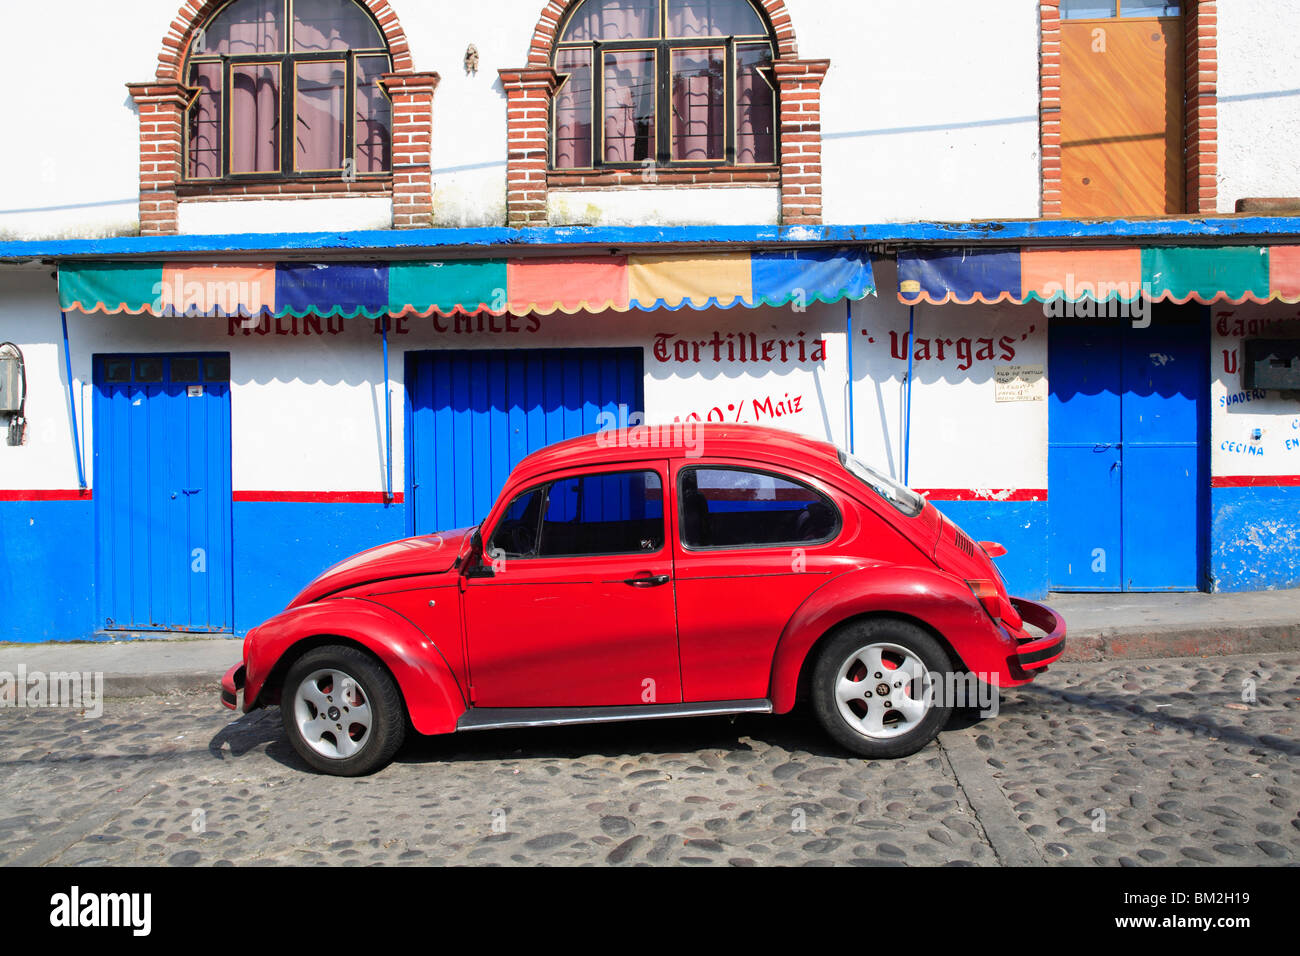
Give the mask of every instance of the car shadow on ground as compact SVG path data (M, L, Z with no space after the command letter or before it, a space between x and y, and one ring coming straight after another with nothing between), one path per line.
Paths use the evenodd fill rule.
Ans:
M394 762L409 765L582 758L586 757L631 758L649 755L686 756L714 751L724 754L752 750L751 741L786 752L793 758L859 759L831 742L806 706L800 706L790 715L686 718L528 729L482 731L433 737L411 734ZM1089 693L1039 686L1020 689L1000 701L998 714L985 716L975 709L957 709L944 730L945 735L985 725L995 728L998 717L1035 712L1046 718L1072 707L1111 713L1183 733L1218 738L1250 748L1293 756L1300 755L1300 742L1268 734L1254 734L1244 728L1200 716L1183 717L1163 712L1155 706L1175 700L1171 695L1158 695L1138 701L1133 696ZM293 770L313 772L292 748L283 729L277 706L247 714L222 728L210 741L207 749L216 759L238 759L263 747L267 757ZM920 754L929 756L936 747L932 742Z
M694 755L712 751L731 753L755 750L750 741L786 751L793 756L852 757L827 739L818 724L805 712L781 716L706 717L474 732L442 737L421 737L409 742L397 759L402 762L457 761L599 757L613 758L649 755Z
M584 757L631 758L647 755L686 756L712 751L727 753L754 750L749 740L788 752L791 757L855 758L828 739L812 715L802 707L789 715L686 718L540 728L482 731L430 737L411 733L394 762L401 764L449 764L489 761L576 759ZM277 706L247 714L222 728L209 742L208 751L219 760L241 758L261 748L274 761L297 770L311 770L289 744Z

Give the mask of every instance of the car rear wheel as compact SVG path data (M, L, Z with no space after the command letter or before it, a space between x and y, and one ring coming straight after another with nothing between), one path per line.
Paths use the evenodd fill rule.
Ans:
M936 639L921 628L907 622L883 619L863 621L847 626L827 642L814 666L812 695L815 714L830 736L853 753L870 758L893 758L911 755L926 746L946 724L952 712L951 702L945 702L941 684L952 667L948 654Z
M353 647L328 645L308 652L292 665L286 677L280 703L284 727L294 749L311 766L326 773L343 776L359 776L375 772L390 763L405 737L405 716L400 693L392 677L368 655Z

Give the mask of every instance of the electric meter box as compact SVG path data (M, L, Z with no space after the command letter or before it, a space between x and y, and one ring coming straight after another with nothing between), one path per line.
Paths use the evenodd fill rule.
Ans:
M1243 387L1247 389L1300 391L1300 339L1264 340L1248 340L1244 346Z
M19 412L22 401L22 379L19 358L12 356L0 355L0 414Z

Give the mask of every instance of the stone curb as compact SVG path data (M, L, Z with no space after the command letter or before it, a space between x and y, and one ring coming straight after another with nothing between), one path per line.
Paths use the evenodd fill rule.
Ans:
M1300 626L1294 623L1252 624L1231 627L1213 626L1169 629L1146 627L1126 629L1109 629L1098 634L1086 633L1078 637L1067 636L1066 650L1061 662L1094 662L1098 661L1160 658L1213 657L1243 654L1287 652L1300 650Z
M104 674L104 698L133 698L166 695L176 693L208 692L215 699L219 698L221 674L206 672L178 672L169 674L143 675Z

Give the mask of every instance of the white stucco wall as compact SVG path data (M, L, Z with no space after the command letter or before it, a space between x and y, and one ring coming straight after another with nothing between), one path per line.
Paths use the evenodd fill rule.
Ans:
M131 0L129 15L124 16L122 5L90 0L54 0L44 3L6 3L0 10L7 50L0 60L0 85L6 92L0 103L0 117L6 130L5 148L0 151L0 240L45 237L95 237L134 232L138 226L138 120L125 83L152 79L162 39L179 6L178 0Z
M1300 64L1293 40L1300 32L1300 0L1272 0L1268 4L1249 0L1220 0L1218 7L1218 111L1219 211L1234 212L1236 200L1253 197L1299 197L1300 191L1300 102Z
M10 341L20 347L26 368L27 392L25 415L29 423L23 447L10 447L5 439L9 417L0 415L0 456L0 490L66 490L78 488L76 452L68 406L56 283L49 269L0 268L0 342ZM74 370L74 395L80 404L83 391L79 382L89 382L89 377ZM85 388L85 399L89 402L89 387Z
M1048 402L997 402L994 380L996 367L1015 365L1047 366L1047 323L1040 307L1009 305L924 305L915 307L909 484L918 489L949 489L1000 492L1047 489ZM909 308L892 293L897 288L894 264L885 261L876 268L881 297L855 305L854 377L855 455L901 480L904 475L908 355Z
M550 190L548 197L549 222L553 225L626 226L647 223L671 223L685 225L770 225L779 223L781 199L779 187L748 187L726 186L685 190L669 186L636 186L607 190Z
M803 58L829 58L832 64L823 89L824 215L829 223L1036 217L1039 211L1037 6L1023 0L930 0L924 4L901 0L787 0ZM124 84L152 78L161 41L179 5L178 0L132 0L128 17L119 6L92 0L52 0L44 4L6 4L0 18L11 41L0 64L0 81L10 93L0 107L7 130L20 131L0 154L0 239L100 236L133 232L137 224L138 121ZM393 0L419 70L437 70L443 78L434 98L434 225L493 226L505 222L506 101L497 71L523 65L542 4L535 0L487 0L466 4ZM1227 213L1242 196L1300 195L1300 84L1289 44L1272 41L1300 30L1300 0L1223 0L1219 6L1220 207ZM772 198L749 189L704 196L682 188L681 199L645 201L616 194L556 197L556 221L679 223L772 221ZM236 211L185 208L187 231L228 231L232 216L259 230L278 218L294 229L363 228L380 214L309 201L301 211L269 206ZM60 62L86 68L54 68L39 38L52 22L76 26L60 33ZM467 76L462 61L471 42L480 52L479 72Z
M831 222L1033 216L1037 211L1036 106L1037 32L1034 5L1011 0L976 5L953 0L930 3L789 0L803 57L833 60L824 90L826 220ZM7 97L2 108L9 125L32 133L0 156L0 239L113 235L135 230L139 125L124 84L152 77L161 40L178 7L178 0L133 0L130 17L97 0L51 0L50 5L11 5L0 14L10 36L37 36L52 18L78 26L61 36L61 56L70 63L94 63L92 83L81 70L52 70L41 44L16 43L0 65L0 81L24 94ZM394 0L418 70L438 70L443 78L434 98L434 225L481 227L505 222L506 105L497 70L524 64L541 5L537 0L481 0L473 5ZM651 201L615 194L556 198L557 222L650 223L770 223L775 217L775 190L685 191ZM232 220L245 222L249 230L272 228L277 220L294 229L364 228L377 214L312 201L299 210L263 203L229 210L185 204L181 225L186 232L229 232ZM468 76L462 64L469 43L480 51L479 72Z
M1242 364L1245 358L1244 342L1249 339L1300 339L1300 322L1294 306L1277 303L1264 306L1213 306L1214 323L1210 349L1211 452L1212 474L1217 477L1252 477L1300 474L1300 406L1295 399L1277 391L1245 390L1242 385Z
M829 223L1036 217L1039 212L1038 105L1038 17L1036 4L1013 0L850 3L831 16L822 0L787 0L798 34L801 58L830 58L831 66L823 87L824 219Z
M326 230L334 231L390 229L392 221L392 200L387 198L364 197L304 200L281 199L228 202L220 201L194 201L178 203L178 226L181 234L266 233Z

